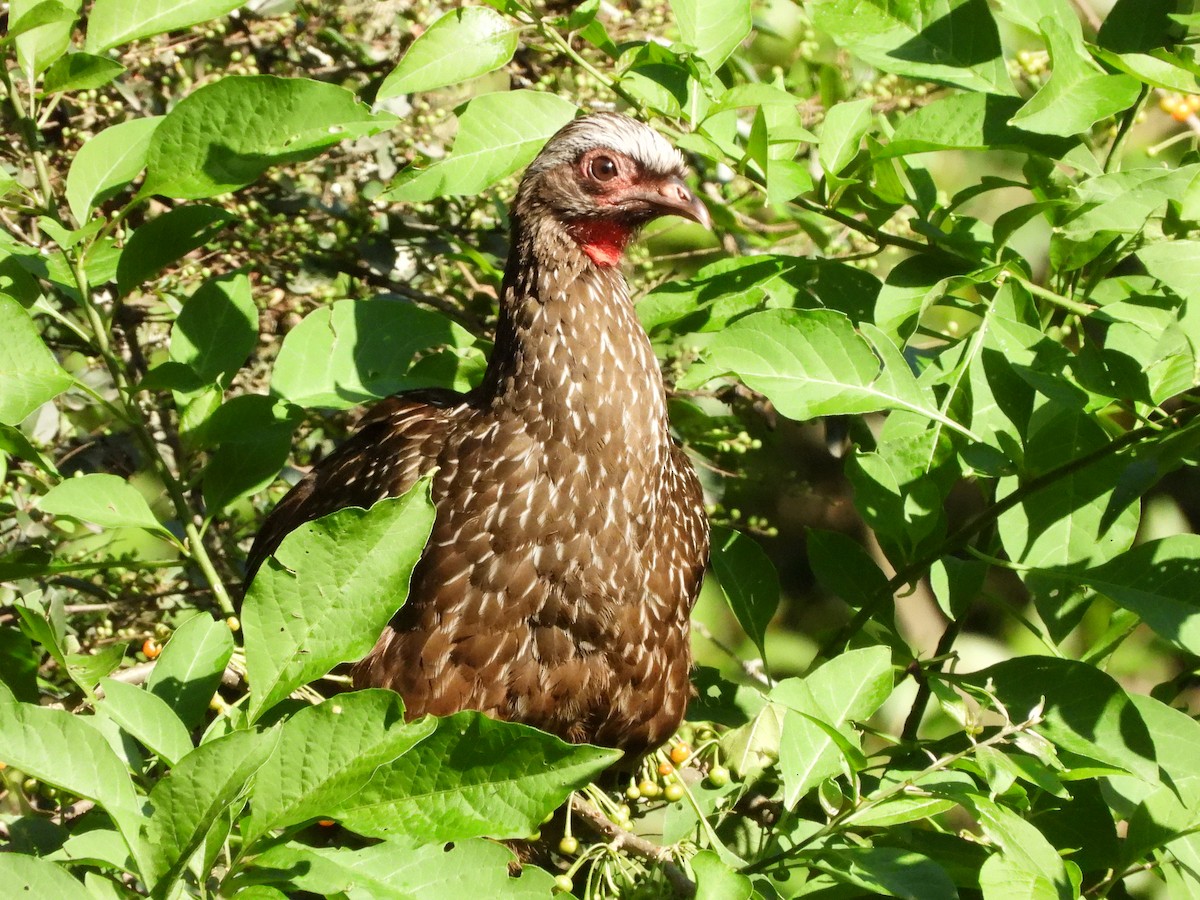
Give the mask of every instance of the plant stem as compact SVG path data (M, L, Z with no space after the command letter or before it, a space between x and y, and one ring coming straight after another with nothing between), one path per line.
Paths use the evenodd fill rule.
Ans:
M1011 269L1007 269L1002 273L1002 277L1012 278L1033 295L1063 309L1082 317L1089 316L1097 308L1090 304L1080 302L1056 293L1033 282Z
M853 807L835 816L820 829L788 849L756 861L741 870L743 874L753 874L785 861L820 839L832 834L855 817L917 787L919 782L930 775L943 770L976 752L980 748L1007 742L1013 735L1026 732L1041 722L1043 717L1040 710L1021 723L1008 723L995 734L983 741L973 742L963 750L940 757L924 769Z
M121 364L112 349L107 326L94 304L83 262L83 252L70 255L73 275L80 295L80 300L94 334L95 345L118 390L131 429L162 482L187 538L184 549L189 557L199 568L212 589L215 600L225 615L233 615L235 611L231 598L207 551L196 524L196 519L185 497L179 480L171 471L137 406L132 400L133 389Z
M1123 115L1116 134L1103 163L1103 172L1108 173L1119 160L1120 152L1131 129L1149 94L1149 85L1143 84L1135 102Z
M0 65L0 82L4 87L8 98L17 119L17 123L30 150L42 197L43 210L48 213L53 212L52 201L53 194L44 155L41 150L40 139L35 120L27 112L17 90L5 65Z
M900 570L878 594L868 599L848 623L820 648L816 658L830 658L903 587L926 573L937 560L963 549L981 531L995 522L1002 514L1064 478L1118 453L1139 442L1172 433L1178 433L1191 426L1200 414L1200 405L1194 405L1179 412L1164 423L1157 423L1131 430L1095 450L1031 479L1003 499L992 504L948 537L937 549Z

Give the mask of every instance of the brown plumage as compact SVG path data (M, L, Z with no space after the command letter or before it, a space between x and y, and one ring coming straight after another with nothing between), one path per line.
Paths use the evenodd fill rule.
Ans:
M669 434L662 376L617 264L625 245L644 223L674 213L708 224L708 212L683 183L683 158L658 133L626 116L601 114L576 119L552 138L525 174L512 209L512 244L503 285L495 349L482 384L465 395L443 390L410 391L382 400L367 416L356 434L301 481L269 515L250 553L249 578L292 528L337 509L400 494L437 466L432 490L437 512L433 533L412 579L409 597L368 656L352 669L356 687L381 686L399 691L411 716L471 709L533 725L564 737L640 752L664 742L679 725L689 696L689 616L708 556L708 531L696 474Z

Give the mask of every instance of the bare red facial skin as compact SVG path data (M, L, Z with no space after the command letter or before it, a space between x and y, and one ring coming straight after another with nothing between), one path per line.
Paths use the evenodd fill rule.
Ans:
M620 261L624 250L633 235L633 230L617 221L608 219L582 220L572 223L569 227L569 231L585 254L598 266L616 266Z

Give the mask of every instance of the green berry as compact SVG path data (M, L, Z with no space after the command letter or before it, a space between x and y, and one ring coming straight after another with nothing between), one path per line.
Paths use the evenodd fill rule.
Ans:
M684 788L679 782L673 782L665 787L663 794L666 800L673 803L681 800L684 795Z
M555 877L554 882L555 891L565 893L571 892L573 888L573 883L571 878L563 873Z
M730 779L730 772L725 766L718 765L709 770L708 777L709 782L715 787L721 787L729 783Z
M560 841L558 847L559 852L565 855L574 855L578 850L579 845L578 840L574 837L569 835L563 837Z

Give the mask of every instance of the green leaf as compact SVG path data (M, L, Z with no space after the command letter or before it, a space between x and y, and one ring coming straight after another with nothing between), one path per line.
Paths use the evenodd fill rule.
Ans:
M105 696L97 706L97 712L108 716L147 748L161 757L168 765L173 766L194 749L188 731L173 710L159 697L147 690L115 679L105 678L100 683Z
M42 404L51 400L72 385L74 380L60 365L42 340L37 327L26 310L17 301L0 293L0 333L4 333L4 340L0 342L0 424L17 425Z
M729 866L722 862L718 854L710 850L702 850L690 859L690 864L696 877L696 900L749 900L753 895L753 886L749 877L736 872Z
M184 28L222 16L242 5L241 0L96 0L88 19L88 28L85 46L87 50L98 53L134 40Z
M200 613L180 625L165 645L147 681L147 690L164 701L189 730L201 722L234 650L234 642L230 630L223 621L215 621L206 613Z
M159 780L148 798L153 811L144 828L146 846L150 849L150 871L146 873L148 883L152 885L151 896L160 899L171 895L174 883L213 825L247 789L250 777L259 769L274 750L279 738L278 729L266 732L236 731L201 745L186 756L173 768L169 777Z
M915 900L955 900L959 895L951 878L943 868L928 857L916 852L887 847L850 847L824 851L819 854L816 868L831 875L839 881L878 894Z
M128 239L118 264L117 275L118 293L123 296L190 252L203 246L215 237L235 217L229 211L216 207L198 204L177 207L153 219L137 228Z
M836 104L828 111L820 133L819 157L822 167L827 174L838 175L847 167L857 154L862 140L874 121L873 102L870 98Z
M1097 34L1097 40L1104 48L1119 53L1144 53L1174 44L1178 29L1172 20L1172 14L1184 9L1174 0L1116 0Z
M186 301L172 329L168 358L190 367L202 381L225 386L254 350L258 339L258 312L253 299L249 280L244 272L235 272L209 279Z
M44 900L64 900L80 896L82 886L78 880L57 864L32 856L16 852L0 853L0 883L5 884L5 891L12 897L44 898Z
M457 137L450 155L422 169L406 168L383 196L386 200L418 202L440 197L477 194L531 162L548 139L575 116L577 111L574 105L554 94L524 90L484 94L470 101L459 118Z
M46 72L43 82L43 91L47 94L88 89L100 87L108 83L125 71L125 67L115 60L83 52L75 52L59 58Z
M438 720L436 732L407 753L382 768L365 788L330 814L351 830L367 836L391 839L407 838L414 844L456 841L478 836L502 839L525 837L537 829L543 818L559 806L574 789L581 788L621 757L619 751L584 745L572 745L528 726L494 720L476 712L462 712Z
M278 746L256 777L251 794L251 816L242 834L248 843L269 830L299 823L325 815L350 800L365 786L380 767L397 759L435 731L437 721L427 717L406 725L403 701L392 690L369 690L343 694L318 705L302 709L283 724Z
M60 0L60 5L66 13L44 7L44 0L12 0L9 5L10 22L20 26L22 32L16 37L17 61L28 82L33 83L38 75L54 63L68 49L82 0ZM41 24L26 28L26 23L41 22Z
M864 324L864 332L874 335L871 343L857 333L847 317L833 310L768 310L740 318L717 335L706 350L712 369L734 373L753 389L765 394L784 415L802 421L824 415L860 413L890 409L906 409L961 430L934 407L932 397L921 387L896 349L878 330Z
M836 261L803 259L781 255L757 255L723 259L704 267L687 281L669 281L655 288L638 303L637 310L642 324L651 333L668 326L676 333L721 331L732 321L760 308L829 308L845 313L853 322L872 321L871 307L880 290L880 281L871 274Z
M205 441L216 446L203 473L203 494L207 509L212 512L222 509L239 498L262 489L272 482L286 463L291 447L291 439L300 415L296 407L281 403L270 397L252 394L244 394L232 398L218 408L204 426Z
M873 598L887 594L888 580L875 561L857 540L840 532L810 529L807 538L808 555L814 575L823 588L837 596L853 608L858 608Z
M77 12L68 8L59 0L43 0L33 5L19 1L10 5L9 24L6 32L0 39L0 47L6 46L19 36L42 26L55 23L74 22Z
M489 7L464 7L447 13L434 22L408 49L398 65L383 81L376 96L376 103L400 95L421 92L448 85L461 83L505 65L512 57L518 45L519 27L499 13Z
M391 127L395 117L385 113L373 113L346 88L307 79L260 76L228 76L201 87L178 103L154 132L147 156L148 173L139 196L160 195L183 199L196 199L221 195L250 184L271 166L311 159L327 147L345 140L371 135Z
M988 151L1007 149L1055 158L1061 158L1079 142L1073 139L1042 135L1013 126L1009 122L1022 106L1018 98L972 93L965 93L939 98L906 114L898 123L890 141L874 153L877 158L887 158L940 150L965 150Z
M95 473L65 480L45 494L39 502L39 507L46 512L75 519L108 528L137 527L158 534L171 535L154 515L142 494L125 480L115 475Z
M982 687L990 680L995 694L1005 705L1012 719L1019 722L1044 701L1044 721L1034 730L1062 748L1155 781L1158 773L1153 742L1137 708L1117 682L1105 673L1086 663L1048 657L1019 657L965 676L965 682Z
M1200 724L1186 713L1169 707L1151 697L1132 695L1132 699L1147 725L1153 738L1157 760L1163 776L1161 784L1139 799L1132 815L1128 817L1128 829L1121 855L1131 865L1144 858L1148 852L1170 842L1193 829L1200 820L1200 762L1195 751L1200 735ZM1129 779L1109 778L1106 787L1120 795ZM1139 783L1133 789L1141 794L1145 786Z
M0 700L0 760L27 775L81 797L93 800L106 811L121 831L136 858L142 855L138 829L143 817L130 775L100 733L82 719L66 711Z
M145 166L151 139L163 116L134 119L108 127L90 139L77 151L68 171L66 183L66 197L72 213L79 222L86 222L95 206L137 177Z
M1071 900L1078 895L1062 858L1036 827L1011 810L981 796L974 796L972 800L983 832L1000 850L989 857L979 871L980 884L987 898L1032 898L1036 900Z
M1200 304L1200 240L1173 240L1149 245L1140 249L1137 255L1149 273L1192 304ZM1191 341L1200 344L1200 335L1191 334ZM1179 187L1173 182L1171 187Z
M1013 562L1040 569L1105 562L1128 548L1136 535L1140 516L1135 496L1119 501L1113 492L1128 462L1113 454L1095 463L1065 474L1046 489L1030 494L1000 516L996 525L1005 548ZM1037 476L1107 445L1110 439L1104 429L1091 417L1069 408L1048 416L1026 436L1025 478ZM1001 501L1021 489L1022 478L1012 477L1000 480L996 500Z
M765 637L767 628L778 607L780 595L779 577L772 562L760 545L751 538L731 529L716 527L712 529L711 552L711 565L720 582L724 594L739 624L754 643L765 663Z
M884 71L913 78L940 81L975 91L1012 95L1017 94L1006 69L997 27L985 0L925 0L897 3L892 0L813 0L813 23L819 29L828 33L836 43L864 61Z
M348 408L410 388L441 386L438 379L409 375L416 354L441 345L465 349L475 341L469 333L438 313L420 309L407 301L379 298L364 300L342 300L313 311L285 337L272 373L272 392L302 407Z
M91 654L75 653L67 654L65 660L68 673L74 682L90 695L97 684L119 666L129 645L125 641L95 650Z
M1200 555L1200 535L1180 534L1139 545L1113 558L1108 562L1072 575L1123 607L1137 613L1157 634L1188 652L1200 654L1200 570L1197 565Z
M350 507L303 525L288 535L248 588L242 615L245 638L247 678L251 689L250 715L255 718L300 685L327 673L334 665L363 657L406 598L410 575L427 542L434 516L427 481L420 482L401 497L381 500L368 511Z
M678 26L682 42L695 49L696 53L715 72L749 34L752 26L751 3L747 0L671 0L670 5Z
M509 876L509 865L516 860L511 850L490 841L472 840L415 847L405 844L384 843L358 850L312 847L291 843L270 849L253 860L253 878L267 873L287 884L289 897L302 891L321 896L361 896L381 900L409 900L413 898L490 897L518 900L547 899L554 884L551 874L535 866L526 865L516 877Z
M36 704L38 700L37 675L41 654L35 652L29 637L16 628L6 625L0 627L0 658L6 662L0 669L0 681L12 694L17 700Z
M1127 109L1137 100L1141 87L1139 79L1123 74L1107 74L1087 55L1078 21L1070 32L1057 20L1047 16L1039 24L1046 39L1053 67L1050 79L1010 120L1011 124L1036 132L1067 137L1089 130L1093 124Z
M838 732L852 744L858 741L848 723L867 720L890 695L894 686L890 653L886 647L871 647L847 652L827 662L807 677L785 679L771 691L770 700L788 708L779 743L779 766L784 784L784 802L790 809L810 790L826 778L841 771L841 751L838 743L826 730L811 719L816 719Z

